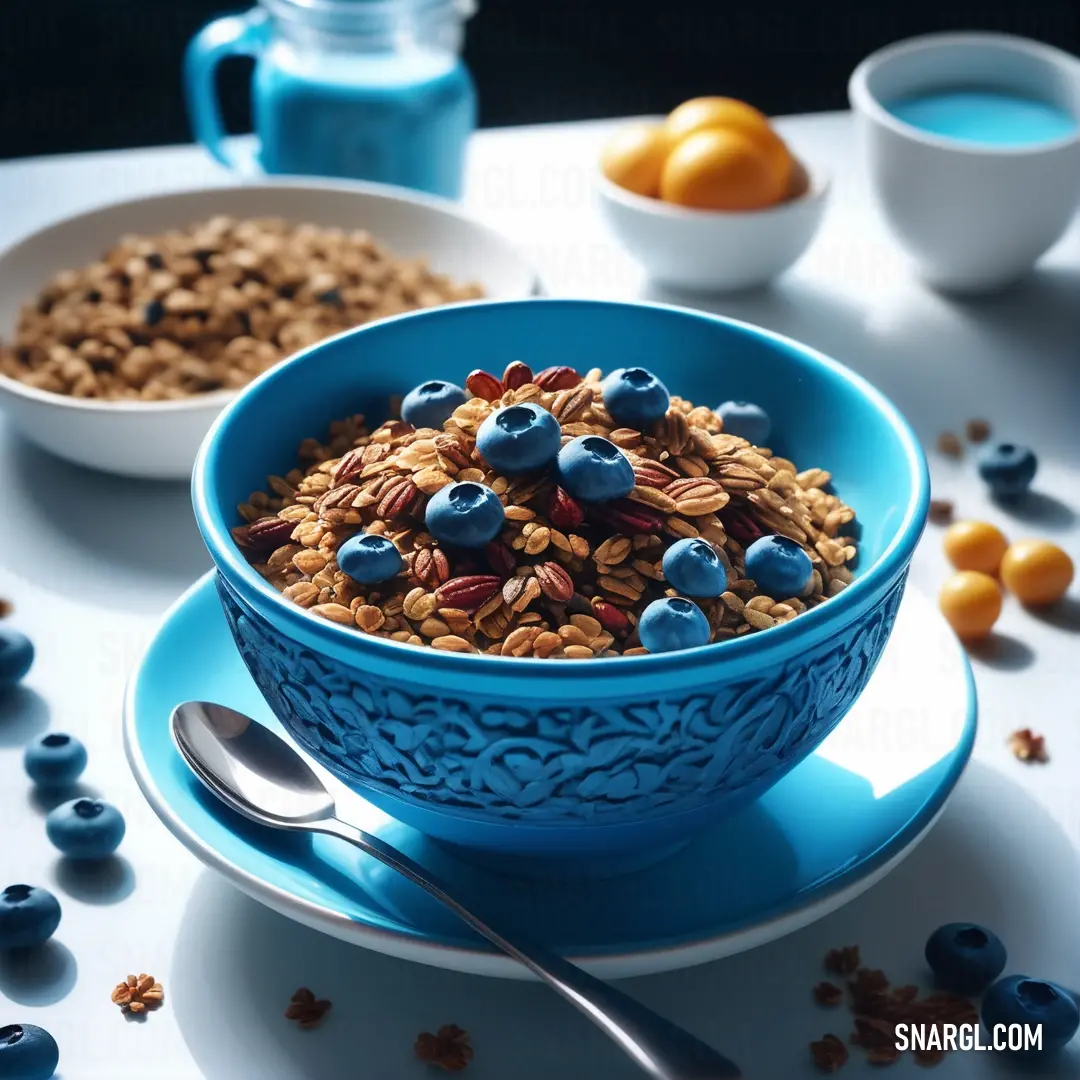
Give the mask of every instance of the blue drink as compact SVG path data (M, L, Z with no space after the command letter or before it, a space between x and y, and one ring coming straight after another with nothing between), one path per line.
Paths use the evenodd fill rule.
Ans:
M1064 110L1033 98L983 88L954 88L914 96L888 104L888 111L899 120L932 134L960 141L998 147L1028 147L1069 137L1078 131L1078 120Z

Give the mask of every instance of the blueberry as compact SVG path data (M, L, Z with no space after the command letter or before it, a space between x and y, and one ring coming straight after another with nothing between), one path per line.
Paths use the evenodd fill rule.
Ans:
M469 548L483 547L498 535L504 524L504 509L498 497L490 488L475 482L458 482L447 485L434 494L428 502L425 519L426 528L436 539L448 544Z
M623 452L609 440L599 436L586 435L575 438L559 451L557 462L562 485L572 496L587 502L606 502L627 496L635 486L633 467Z
M51 1034L41 1027L29 1024L11 1024L0 1028L0 1076L7 1080L48 1080L54 1075L59 1059L58 1045Z
M709 542L699 539L682 539L673 544L664 554L662 562L663 573L669 585L679 592L691 597L717 597L727 590L728 570L717 551Z
M989 487L994 496L1008 499L1023 495L1031 485L1037 470L1037 457L1031 449L1013 443L1002 443L988 447L980 456L978 463L979 474Z
M74 737L63 733L47 733L30 744L24 754L24 769L34 783L43 787L62 788L75 783L87 765L87 752L82 743Z
M925 949L925 957L939 984L950 991L965 995L977 995L987 988L1004 970L1007 958L1005 947L999 938L988 929L972 923L951 923L938 928L928 939Z
M997 1025L1025 1024L1042 1025L1042 1050L1052 1052L1062 1049L1073 1037L1080 1025L1080 1008L1070 992L1053 983L1018 975L1012 975L999 980L988 989L982 1001L981 1016L984 1027L992 1036Z
M561 426L550 412L533 403L521 403L497 410L488 416L480 426L476 441L480 453L492 468L508 474L523 473L546 466L556 458L561 444Z
M385 582L400 573L403 565L402 556L392 541L384 536L372 534L358 534L349 539L338 549L337 556L338 565L342 572L359 583L370 584Z
M779 600L799 596L804 592L812 576L813 568L810 558L797 542L781 535L769 535L756 540L745 552L745 575L754 581L760 592Z
M643 429L663 417L669 407L670 396L666 387L655 375L643 368L633 367L613 370L603 381L601 385L604 406L610 416L621 426Z
M641 615L638 625L639 636L642 644L650 653L655 653L699 647L708 643L710 636L710 628L707 618L697 605L689 600L679 597L668 597L651 602Z
M0 632L0 689L17 684L24 678L33 663L34 655L34 646L26 636L14 630L3 628Z
M53 845L65 855L78 860L98 860L111 855L119 845L126 831L126 825L120 812L112 805L97 799L79 798L60 805L49 813L46 820L46 832Z
M30 948L48 940L56 930L61 919L61 909L59 903L52 893L42 888L19 884L7 886L0 894L0 949Z
M458 407L470 399L465 390L451 383L438 380L432 380L421 384L409 392L403 400L401 411L403 420L417 428L441 429L444 423Z
M755 446L767 446L767 440L771 431L771 419L764 409L753 403L741 401L725 401L715 411L722 421L724 432L745 439Z

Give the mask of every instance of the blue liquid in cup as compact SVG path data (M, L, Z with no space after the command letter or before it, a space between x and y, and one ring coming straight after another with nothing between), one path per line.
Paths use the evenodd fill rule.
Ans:
M267 173L323 175L398 184L452 198L459 198L466 142L476 123L476 97L472 80L461 61L447 53L421 50L367 55L319 55L317 63L306 64L293 52L272 47L256 66L253 87L254 124L261 137L261 165Z
M1005 92L976 88L966 89L956 88L922 94L891 103L886 107L894 117L914 127L932 134L968 143L1010 148L1027 147L1058 140L1075 134L1080 126L1077 119L1064 110L1039 100Z

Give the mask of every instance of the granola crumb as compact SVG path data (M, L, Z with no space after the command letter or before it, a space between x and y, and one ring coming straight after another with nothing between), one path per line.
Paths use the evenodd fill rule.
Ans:
M837 1005L843 1000L844 992L842 988L828 981L821 981L813 988L813 996L816 1003L824 1007L831 1007Z
M118 984L112 992L111 1000L126 1013L136 1016L158 1008L163 1004L164 996L162 985L150 975L143 973L138 975L128 975L125 981Z
M809 1044L810 1053L814 1065L820 1072L829 1074L837 1072L849 1060L849 1053L841 1038L828 1032L820 1039Z
M332 1007L332 1003L325 999L318 999L314 993L306 987L301 987L292 995L291 1002L284 1014L287 1019L297 1022L298 1026L304 1029L308 1029L318 1026Z
M940 434L937 441L937 448L940 453L949 457L958 458L962 456L963 452L963 445L960 439L955 433L946 431Z
M970 442L978 444L986 441L990 437L992 430L990 423L984 419L978 418L967 421L965 431L967 438Z
M1019 760L1029 764L1045 764L1050 760L1045 747L1045 736L1037 735L1030 727L1014 731L1009 737L1008 745L1014 756Z
M447 1071L455 1072L464 1070L473 1059L474 1052L469 1042L469 1033L455 1024L441 1026L436 1033L422 1032L418 1035L414 1044L414 1052L417 1058L423 1062Z
M952 522L955 508L954 503L950 500L934 498L930 500L929 509L929 520L935 524L948 524Z
M14 610L14 606L12 602L5 598L0 598L0 619L6 618L12 614Z
M860 952L858 944L830 950L826 955L824 961L824 966L826 970L834 974L845 976L854 974L860 968Z

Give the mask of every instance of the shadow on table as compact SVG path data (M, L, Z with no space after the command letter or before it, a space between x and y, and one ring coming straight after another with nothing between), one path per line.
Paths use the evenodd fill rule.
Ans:
M17 1004L39 1007L53 1004L65 998L74 987L77 980L78 965L73 953L57 939L52 940L31 949L0 951L0 995Z
M1080 633L1080 598L1073 596L1067 596L1051 605L1044 607L1027 609L1032 616L1058 629L1074 633Z
M209 568L210 562L199 537L191 507L189 487L186 483L154 483L85 470L51 455L4 429L0 436L4 441L6 495L21 508L20 530L34 543L34 589L54 590L90 604L129 611L154 613ZM48 573L35 572L42 566L51 567ZM20 572L18 561L10 569Z
M842 300L835 291L792 275L762 289L712 297L647 284L642 298L713 312L760 325L815 347L869 379L898 405L928 446L942 430L950 430L984 406L989 394L1021 393L1058 410L1054 422L1046 425L1039 452L1074 461L1080 448L1080 432L1068 410L1080 396L1080 364L1075 361L1080 336L1080 270L1051 268L1038 270L1011 291L994 297L962 299L931 293L913 277L894 284L867 303ZM959 339L967 352L977 352L980 373L974 384L971 365L951 363L948 348ZM1048 514L1054 507L1036 507ZM1003 412L1009 401L998 401Z
M105 859L86 861L63 858L56 861L54 868L54 877L59 888L70 897L87 904L96 905L109 905L118 903L131 895L135 886L135 873L129 861L121 855L113 855Z
M994 630L986 639L967 642L965 646L967 654L975 663L1003 671L1019 671L1031 666L1035 659L1035 653L1027 644L1015 637Z
M274 1080L345 1075L362 1059L367 1074L390 1080L414 1074L411 1047L417 1032L456 1022L469 1030L477 1055L469 1072L479 1080L561 1078L568 1080L637 1080L640 1072L620 1057L603 1036L540 985L479 978L391 959L329 938L264 909L207 872L199 879L177 934L169 1001L195 1062L207 1076L258 1075ZM1080 939L1071 933L1080 883L1080 859L1065 833L1037 802L999 772L977 762L971 766L940 822L916 851L881 884L817 924L759 949L694 969L627 981L632 994L712 1042L757 1077L809 1075L805 1044L844 1019L814 1010L808 991L821 976L821 957L830 946L860 943L865 964L883 968L897 984L913 981L927 987L921 947L930 931L941 923L969 918L1001 930L1017 967L1069 983L1080 966ZM335 1002L318 1038L291 1025L281 1015L299 985ZM1039 1074L1058 1079L1077 1076L1077 1055L1062 1055ZM226 985L244 989L231 995L227 1010L208 988ZM1008 1077L1010 1066L1000 1061L991 1067Z
M23 747L33 738L48 727L50 712L47 702L41 695L28 687L21 685L0 690L0 747Z

